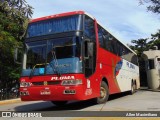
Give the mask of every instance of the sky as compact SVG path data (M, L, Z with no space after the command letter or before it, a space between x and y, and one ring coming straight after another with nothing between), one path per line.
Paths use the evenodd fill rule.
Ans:
M93 16L96 20L114 36L121 41L126 44L131 43L131 40L136 40L142 38L150 38L151 34L152 34L156 33L159 28L160 30L160 16L156 14L149 12L147 12L146 5L141 5L139 4L139 0L27 0L27 3L33 7L34 9L34 13L32 17L33 19L45 16L57 14L66 12L82 10L88 13Z

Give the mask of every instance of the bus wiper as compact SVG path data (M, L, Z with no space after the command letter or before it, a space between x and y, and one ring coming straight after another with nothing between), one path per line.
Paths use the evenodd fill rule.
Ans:
M32 69L30 73L30 74L29 78L32 78L34 70L37 65L37 63Z
M33 74L34 68L33 68L30 73L29 79L30 78L32 78Z
M43 64L36 64L31 71L30 76L28 77L32 78L34 70L36 69L34 68L45 68L45 63L41 63ZM44 70L40 71L43 73L41 74L44 74Z
M54 65L55 71L56 72L58 76L62 76L61 75L59 68L58 62L55 51L53 49L52 52L52 56L54 61Z

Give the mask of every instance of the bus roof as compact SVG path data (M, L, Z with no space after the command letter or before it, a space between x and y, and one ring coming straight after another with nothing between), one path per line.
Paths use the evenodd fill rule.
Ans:
M56 14L48 16L38 18L34 19L31 20L30 23L41 21L55 18L67 16L79 14L85 14L85 12L83 11L71 11L73 12L68 12L64 13Z
M61 17L73 15L80 14L84 14L88 16L94 20L96 20L98 24L102 27L102 25L91 15L86 12L82 11L71 11L73 12L68 12L57 14L52 15L38 18L34 19L33 19L29 22L32 23L45 20L56 18ZM103 27L103 29L104 29L108 32L114 37L122 44L132 52L137 55L134 51L122 42L115 37L115 36L111 34L111 32Z

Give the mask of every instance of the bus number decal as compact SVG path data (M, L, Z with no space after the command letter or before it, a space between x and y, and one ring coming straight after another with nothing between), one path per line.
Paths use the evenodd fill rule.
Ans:
M91 95L92 93L92 89L90 88L91 89L86 89L85 94L86 95Z

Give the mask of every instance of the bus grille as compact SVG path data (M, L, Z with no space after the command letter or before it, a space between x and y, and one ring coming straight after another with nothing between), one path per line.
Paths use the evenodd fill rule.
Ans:
M61 81L45 81L41 82L32 82L32 85L36 86L49 85L55 85L60 84Z

